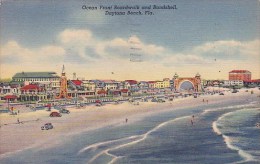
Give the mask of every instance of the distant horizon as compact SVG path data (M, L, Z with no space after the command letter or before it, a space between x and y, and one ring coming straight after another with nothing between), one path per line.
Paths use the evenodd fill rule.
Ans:
M112 80L121 81L128 80L145 81L161 81L165 78L169 78L171 80L173 77L175 73L177 73L179 76L180 77L184 78L195 77L196 74L193 75L195 76L182 76L176 72L171 76L172 77L164 77L160 79L140 79L142 80L138 79L129 78L127 79L118 79L114 78L116 79L110 78L91 78L81 77L77 77L76 80L84 80L82 79L87 80ZM20 71L15 73L30 72L54 72L59 76L61 75L61 71L59 74L59 72L51 71ZM201 79L204 80L228 80L228 74L226 79L221 78L223 79L218 78L220 79L211 79L205 78L201 76ZM69 75L65 71L67 79L71 80L75 80L73 78L73 74ZM5 80L9 79L12 80L12 78L15 74L13 76L5 78L0 79L1 80ZM260 78L251 78L252 80L256 79L260 79ZM198 73L201 75L201 73L197 72ZM246 70L249 71L251 70ZM231 69L230 71L232 71Z

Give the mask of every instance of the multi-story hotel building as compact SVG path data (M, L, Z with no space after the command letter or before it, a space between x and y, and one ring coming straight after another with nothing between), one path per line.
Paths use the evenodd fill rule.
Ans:
M229 80L238 80L247 81L251 80L251 72L247 70L233 70L229 72Z
M48 85L51 89L55 89L60 87L60 77L54 72L18 72L20 73L16 73L12 78L13 81L20 82L37 83Z

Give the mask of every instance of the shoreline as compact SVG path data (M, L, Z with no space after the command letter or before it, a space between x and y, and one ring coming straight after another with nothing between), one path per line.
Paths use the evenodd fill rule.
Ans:
M3 124L17 122L17 118L19 117L20 122L28 120L36 120L29 122L25 122L22 124L16 124L1 126L0 131L1 136L0 141L1 146L0 153L0 158L5 156L22 150L39 146L43 148L54 146L60 142L59 138L99 129L109 126L122 126L126 124L125 119L128 119L127 125L150 116L174 110L177 108L183 108L196 107L202 105L209 105L236 100L254 97L259 95L260 91L258 90L254 90L255 95L244 91L234 94L226 92L224 96L218 95L204 95L197 98L190 97L174 99L173 101L167 101L164 103L140 102L140 105L133 105L128 102L124 102L121 104L116 105L112 104L107 104L104 106L99 107L93 106L87 106L84 108L79 109L73 108L67 108L72 112L69 114L64 114L59 118L49 118L49 112L45 111L41 111L22 113L17 116L13 116L5 114L0 114L1 121L1 125ZM41 130L40 127L46 122L50 122L54 125L54 129L50 130ZM204 99L209 100L208 104L202 101Z

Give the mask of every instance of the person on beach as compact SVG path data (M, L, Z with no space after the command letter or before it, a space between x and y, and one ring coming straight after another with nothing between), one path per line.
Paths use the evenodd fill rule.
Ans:
M204 102L205 102L204 98L203 101Z
M207 99L207 103L208 105L208 101Z
M17 118L17 123L20 124L19 118Z
M192 118L191 121L191 125L193 125L194 124Z
M128 121L127 117L125 120L126 124Z

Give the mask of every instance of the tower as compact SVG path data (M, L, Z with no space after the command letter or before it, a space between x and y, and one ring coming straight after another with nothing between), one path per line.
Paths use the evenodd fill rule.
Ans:
M202 90L201 87L201 77L199 73L197 73L195 77L195 92L200 92Z
M173 87L176 92L177 90L177 86L179 83L178 77L179 79L179 77L177 73L175 73L172 80L173 80L173 86L175 87Z
M70 98L68 95L67 80L66 76L65 75L65 68L63 64L62 73L60 79L60 92L58 96L56 98L60 99L63 98Z
M173 79L177 79L179 77L177 73L175 73L175 76L174 74Z
M73 80L76 80L76 73L74 71L73 76Z

